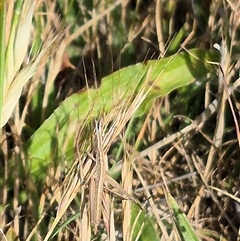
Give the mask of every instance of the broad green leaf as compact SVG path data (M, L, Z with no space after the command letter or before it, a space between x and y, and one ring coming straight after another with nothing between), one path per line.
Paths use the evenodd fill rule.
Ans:
M141 210L137 205L133 204L132 203L131 216L131 227L132 235L131 240L135 241L138 236L138 241L145 241L149 240L154 241L158 241L159 239L159 237L154 227L154 222L153 218L150 217L145 210ZM141 212L140 214L139 216L139 212Z
M57 159L61 160L65 159L72 160L74 156L74 152L73 141L79 124L82 124L86 118L88 122L97 117L102 113L106 113L115 108L117 101L122 101L131 100L136 93L145 85L146 96L144 101L137 111L136 115L146 114L155 98L166 95L174 89L190 84L196 79L200 79L213 69L212 65L208 64L207 61L216 61L217 57L217 52L194 49L189 52L185 52L160 60L152 60L145 63L139 63L119 70L110 75L103 78L100 88L84 90L71 96L64 101L42 125L34 134L28 142L26 146L30 161L30 169L31 173L35 179L41 179L45 177L47 168L52 161ZM119 113L116 108L116 115Z
M190 224L187 219L186 216L181 210L177 203L172 196L168 193L168 204L170 207L173 213L175 225L176 225L180 238L181 236L182 241L199 241L198 237L196 236L195 232Z

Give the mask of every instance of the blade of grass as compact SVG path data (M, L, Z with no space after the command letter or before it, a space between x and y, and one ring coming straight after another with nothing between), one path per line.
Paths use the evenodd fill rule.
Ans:
M80 217L81 214L79 210L78 212L77 212L73 215L70 217L65 221L58 227L57 227L55 231L50 238L51 241L64 227L65 227L70 223L79 217Z
M136 90L136 93L141 88L145 81L149 81L145 84L150 87L146 90L147 96L140 107L137 111L136 115L140 115L147 112L155 98L168 94L170 91L193 82L195 78L202 78L210 71L209 66L206 61L214 61L217 57L217 53L212 51L204 51L196 49L189 52L191 55L185 52L160 60L149 61L146 63L141 63L124 68L102 79L102 83L99 89L89 89L86 91L75 94L66 99L42 125L35 133L28 142L28 154L31 161L31 172L35 179L40 179L45 175L48 164L51 159L52 149L52 141L58 128L58 141L61 154L64 150L67 159L72 161L73 155L73 141L75 133L77 127L77 123L83 122L90 112L92 118L96 118L101 111L108 112L115 107L116 101L120 101L125 98L130 98L135 94L129 90ZM145 80L145 76L148 76L147 80ZM92 121L90 117L88 121ZM123 97L119 98L120 94ZM65 150L62 148L66 146Z
M174 221L177 228L178 232L180 236L183 241L199 241L198 237L196 236L195 232L186 217L186 216L181 210L174 198L172 197L170 193L167 194L168 203L172 210L174 218Z
M143 241L146 240L157 241L159 240L159 236L154 227L155 222L154 218L150 217L150 216L145 210L141 210L137 205L133 204L132 203L131 212L131 221L130 219L131 224L130 228L132 229L131 232L132 235L131 238L132 241L135 240ZM136 239L138 235L139 237L140 238Z

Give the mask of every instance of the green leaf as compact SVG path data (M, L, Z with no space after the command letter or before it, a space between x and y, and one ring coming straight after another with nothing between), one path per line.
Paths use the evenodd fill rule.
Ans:
M131 222L131 227L132 229L133 227L131 240L136 240L137 236L138 237L137 241L145 241L149 240L154 241L158 241L159 239L159 237L154 227L154 222L153 218L150 217L145 210L141 210L137 205L133 204L132 203ZM140 216L139 214L140 211Z
M168 193L168 203L173 213L175 225L176 225L179 235L183 241L199 241L198 237L196 236L195 232L190 224L187 219L186 216L181 210L177 203L172 196Z
M75 214L67 218L67 220L65 220L60 226L59 224L59 228L58 226L49 240L53 240L53 239L63 228L67 227L67 225L71 223L71 222L75 220L79 217L80 217L81 213L80 212L76 212Z
M110 75L103 78L100 87L96 89L90 89L74 94L65 100L42 125L34 134L28 142L26 147L27 153L30 159L30 171L35 180L39 179L43 180L46 175L47 168L53 161L65 158L68 160L73 160L74 154L73 140L79 125L81 125L86 119L88 123L94 118L98 117L100 113L107 113L116 107L116 102L131 100L144 85L146 94L145 99L137 111L136 115L146 114L152 103L157 97L166 95L174 89L190 84L196 79L202 78L213 69L213 66L207 63L207 61L216 61L218 54L212 51L206 51L195 49L188 52L183 52L161 60L152 60L145 63L139 63L119 70ZM118 114L116 109L116 115Z

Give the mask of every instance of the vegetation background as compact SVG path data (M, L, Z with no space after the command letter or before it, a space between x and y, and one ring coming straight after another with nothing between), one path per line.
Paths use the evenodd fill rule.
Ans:
M120 0L116 1L52 0L0 1L1 43L0 60L1 94L0 215L0 240L239 240L240 211L239 196L239 75L240 3L236 0L183 0ZM127 199L123 191L117 191L123 197L111 193L111 200L103 196L102 218L95 233L90 222L89 213L91 198L88 192L88 177L86 173L79 178L79 163L83 164L88 152L93 152L96 129L93 122L95 118L103 120L103 140L107 140L105 154L111 176L142 204L143 210ZM151 86L156 90L150 100L143 93L147 87L141 86L140 80L150 72L143 67L149 63L160 64L155 70L166 73L165 78L173 78L174 84L179 80L181 84L169 88L167 82L161 85L161 80ZM115 97L113 93L114 85L106 84L117 75L110 75L120 69L127 79L118 79L121 88ZM180 59L186 60L191 55L196 61L196 68L190 70L186 64L181 65ZM141 114L133 118L133 110L145 99ZM172 61L175 65L167 69L161 65ZM110 212L111 220L106 219L106 209ZM167 88L161 94L157 93L162 87ZM101 98L105 101L102 109ZM159 62L146 62L155 59ZM210 62L211 67L204 68ZM193 47L201 50L192 51ZM136 65L140 61L144 65Z

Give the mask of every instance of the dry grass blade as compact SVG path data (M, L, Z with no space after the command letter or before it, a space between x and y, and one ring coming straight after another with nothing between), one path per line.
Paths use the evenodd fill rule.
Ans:
M169 236L167 232L166 228L163 223L158 214L157 208L155 202L154 204L154 200L151 198L149 198L149 202L151 206L153 213L160 228L162 232L164 239L169 240ZM144 188L147 197L151 197L151 195L147 187L147 185L145 181L140 172L134 163L132 161L132 163L134 170L137 174L140 181Z
M225 211L219 202L215 194L212 192L211 191L206 179L206 177L202 174L198 163L200 163L200 159L197 155L196 157L192 155L192 159L195 166L202 180L203 184L200 189L199 192L199 194L193 203L188 215L189 215L190 218L192 213L191 213L193 209L199 210L200 200L200 199L203 195L203 193L207 191L211 196L213 200L214 200L222 214L226 219L229 223L229 224L233 229L236 233L237 230L234 225L232 221L227 215ZM212 187L212 189L217 189Z
M0 227L0 240L3 241L8 241L2 229Z
M101 14L94 16L94 18L89 21L80 28L74 33L68 37L66 41L67 43L68 44L74 40L85 31L89 29L89 28L95 24L102 18L106 15L108 14L119 5L121 4L122 0L118 0L113 4L102 12Z
M233 195L228 192L218 188L217 187L209 186L209 188L210 188L225 195L230 197L231 198L239 204L240 204L240 198L237 197Z
M131 226L129 217L131 217L131 203L128 201L123 201L122 204L123 223L123 240L130 241L131 239L131 232L130 228ZM129 193L133 192L132 191L133 173L131 166L131 163L125 158L124 162L123 160L122 175L122 184L124 189Z
M101 119L95 120L94 130L92 134L93 138L92 150L88 153L84 162L85 166L89 166L88 173L87 175L85 171L81 178L75 177L71 179L69 185L61 201L56 219L53 226L59 221L61 217L68 207L78 191L80 190L80 187L89 188L89 219L93 227L94 234L96 234L101 217L101 213L103 213L103 217L107 232L110 233L110 227L111 203L108 186L110 184L113 188L117 190L116 194L126 199L128 199L140 205L138 201L131 195L112 178L106 173L108 169L107 153L112 143L122 130L128 121L133 115L135 111L144 99L143 90L134 98L126 99L123 101L118 100L116 109L120 110L120 114L114 110L109 114L108 118L104 117ZM81 179L83 185L79 184ZM81 151L77 150L77 153L81 153ZM82 158L78 156L78 161ZM77 149L79 148L78 142L77 144ZM125 106L129 106L127 110ZM50 234L45 239L49 238ZM148 86L144 86L145 89ZM109 127L109 122L111 123ZM52 233L53 228L51 228Z
M203 1L181 1L169 0L141 1L121 0L99 1L58 0L54 1L18 0L2 1L6 6L6 14L1 51L2 55L1 81L0 112L4 113L0 120L1 133L0 184L1 203L0 208L0 240L11 240L13 232L23 240L112 240L178 240L167 204L164 190L168 188L174 198L188 216L192 225L203 240L237 240L239 235L239 185L240 134L238 121L240 113L239 68L240 64L239 55L240 2L235 0ZM209 70L206 78L194 73L205 71L197 66L206 60L202 53L210 53L214 43L220 44L220 63L213 62L216 71ZM180 62L190 70L191 84L168 94L164 86L168 87L189 75L180 66ZM148 60L179 53L182 49L187 53L178 55L163 67L155 69ZM141 206L134 194L142 201L146 201L143 211L134 204ZM150 110L150 103L163 92L168 96L158 98ZM196 48L195 62L190 55L192 48ZM96 80L99 84L95 89L84 88L92 85ZM51 32L60 30L62 34L55 38ZM121 178L122 184L111 177ZM142 89L136 87L148 82ZM163 71L153 83L157 73ZM58 50L52 52L57 44ZM74 142L75 133L79 135ZM5 18L2 13L1 22Z
M213 140L213 145L212 145L209 153L206 167L204 176L205 176L207 182L210 177L212 173L212 171L213 163L216 157L216 150L221 147L224 133L225 122L225 118L224 114L226 110L227 93L224 90L224 79L223 72L222 74L220 69L219 72L219 80L218 101L218 107L217 120L216 127ZM224 69L226 72L229 67L229 55L227 54L227 50L225 45L225 41L222 42L223 46L222 51L221 62L224 66Z
M80 187L80 181L78 177L76 176L71 184L69 189L65 192L59 206L56 217L49 230L47 234L44 239L44 241L45 241L49 240L54 230L62 217L66 212L67 209L75 197Z
M64 193L60 201L56 217L49 230L44 240L45 241L49 240L56 226L66 212L72 202L81 189L81 187L87 183L92 177L93 173L94 170L92 169L93 163L92 159L87 159L82 171L80 172L80 168L78 163L74 163L78 165L76 165L76 170L74 167L69 173L69 177L67 178L68 184ZM83 173L83 177L80 177L80 173ZM57 188L56 193L59 191Z

